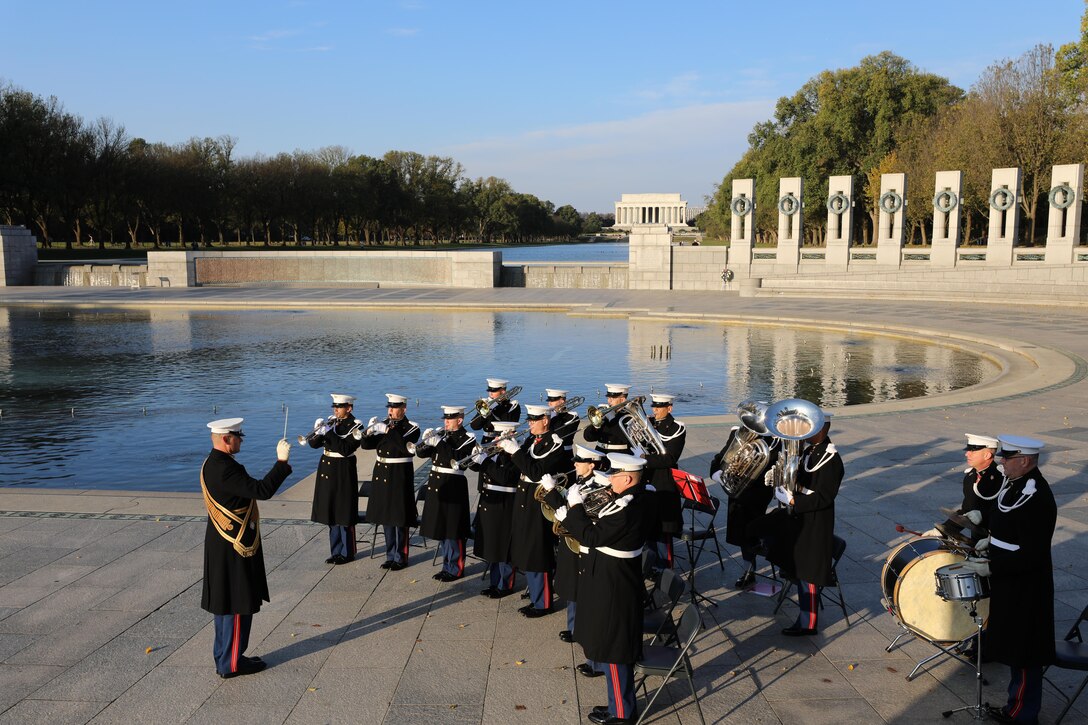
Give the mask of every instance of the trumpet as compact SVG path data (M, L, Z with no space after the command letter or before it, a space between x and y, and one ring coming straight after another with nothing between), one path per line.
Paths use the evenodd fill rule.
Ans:
M475 447L472 453L460 459L456 462L459 468L463 468L467 466L475 456L482 453L486 456L489 456L500 449L500 443L505 440L514 440L520 444L525 437L529 434L529 429L527 428L504 433L502 434L485 445Z
M645 396L638 396L622 403L606 407L590 406L587 410L587 418L592 426L598 428L602 426L607 415L611 413L625 408L632 404L636 404L640 407L645 403Z
M585 398L581 396L574 396L567 399L563 404L552 409L553 415L574 410L579 407L585 402Z
M494 407L501 403L511 399L522 391L522 386L515 386L495 398L482 398L477 400L474 406L479 415L487 418L491 413Z
M323 421L315 425L312 431L307 434L297 436L298 445L307 445L315 438L319 435L319 432L323 427L335 425L336 417L331 415Z

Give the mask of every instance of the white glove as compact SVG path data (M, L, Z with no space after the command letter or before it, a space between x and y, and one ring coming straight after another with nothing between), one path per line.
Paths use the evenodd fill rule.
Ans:
M568 509L567 506L562 506L554 511L554 515L556 519L561 522L565 519L568 513Z
M922 533L922 536L927 537L941 537L944 535L936 528L932 528Z
M980 539L975 543L974 548L977 552L982 552L990 548L991 542L990 537L985 537Z
M388 425L383 422L375 422L370 428L370 435L380 435L385 434L388 430Z
M487 454L483 451L479 451L473 455L472 460L473 464L480 465L487 458Z
M357 427L352 431L352 435L355 440L361 440L363 437L363 430Z
M790 505L791 496L787 490L783 486L779 486L774 489L775 498L782 503L786 505Z
M645 450L641 446L637 445L632 445L632 455L636 457L645 457Z
M376 416L372 416L369 420L367 424L367 428L371 428L372 427L378 422L378 418Z
M722 470L716 471L710 476L711 480L720 485L722 485Z
M960 566L968 571L972 571L983 577L989 577L991 574L989 561L985 559L975 559L969 558Z
M501 440L498 444L502 450L512 455L518 451L520 447L516 441L510 438L506 438Z
M441 435L432 429L427 429L422 436L422 442L427 446L436 446L441 439Z
M540 485L543 486L545 491L550 491L554 489L556 485L556 482L554 478L551 474L545 474L540 480Z
M291 445L289 441L285 439L281 439L277 444L276 450L277 454L277 460L284 462L288 462L290 453Z
M582 504L584 500L579 486L574 486L568 491L566 500L568 507L573 507Z
M314 429L319 429L325 425L326 419L322 418L317 418L314 423Z
M982 521L982 513L978 510L970 510L972 511L967 511L964 515L971 523L976 525L980 525Z
M764 476L764 484L768 486L774 486L774 469L773 467L767 471Z

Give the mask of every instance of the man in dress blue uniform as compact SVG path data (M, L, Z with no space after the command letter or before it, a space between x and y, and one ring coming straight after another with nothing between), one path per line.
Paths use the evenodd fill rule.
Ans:
M686 443L686 425L672 416L674 395L655 393L651 395L651 407L653 415L650 422L665 447L665 453L657 453L653 451L635 452L647 459L646 472L648 487L653 489L659 520L658 540L663 544L664 556L658 551L659 560L668 568L673 568L673 537L682 533L682 514L681 497L672 474L672 469L677 469Z
M566 405L568 391L560 389L546 389L546 402L551 409L550 413L551 419L549 430L563 439L565 457L562 464L562 471L567 472L573 470L573 445L578 432L581 420L579 416L575 411L567 409L560 410Z
M470 427L474 430L484 430L483 441L485 445L497 437L492 424L497 421L519 422L521 414L521 407L517 400L508 399L490 405L486 415L478 410L470 422ZM487 378L487 392L488 400L494 401L507 393L508 380L497 378Z
M495 600L513 594L514 572L511 557L513 530L513 517L520 473L509 454L499 448L489 455L484 450L475 454L471 468L479 473L478 483L479 497L474 528L474 554L487 562L489 571L489 585L479 593ZM495 435L513 434L518 426L517 422L496 420L493 424Z
M984 536L984 531L988 530L991 504L1000 490L1004 476L996 458L999 443L998 439L990 436L967 433L964 453L968 466L964 471L962 483L962 502L955 512L968 520L976 529L967 528L950 519L923 534L927 536L946 536L965 539L968 543L973 543Z
M385 569L400 570L408 565L409 529L418 524L414 488L413 446L420 438L420 431L417 425L406 418L407 397L397 394L386 394L388 417L380 422L375 416L370 419L361 444L362 449L375 450L377 454L372 476L372 490L367 506L367 521L382 526L386 543L386 561L380 566Z
M421 529L422 536L440 541L440 551L443 561L443 569L432 578L444 582L450 582L463 577L466 554L466 541L469 535L469 502L466 476L457 462L468 457L476 445L475 437L463 429L464 406L442 406L444 431L440 432L429 428L422 434L421 441L415 448L415 456L432 459L432 465L425 487L425 498Z
M613 411L606 415L602 424L599 428L592 425L586 427L583 433L585 440L596 444L596 448L607 456L614 452L631 453L630 444L621 427L621 422L627 415L622 411ZM606 407L612 408L627 402L630 385L610 383L606 385Z
M636 722L636 709L633 667L642 654L643 597L645 593L642 574L641 555L649 535L656 526L652 498L646 494L641 481L645 459L618 453L609 455L612 500L599 510L595 518L586 513L580 488L572 488L568 493L566 506L556 510L556 517L582 546L588 548L579 585L579 598L574 633L589 659L605 669L609 705L595 707L589 717L593 722L614 725Z
M324 448L316 476L311 520L329 526L330 557L325 560L326 564L342 565L354 560L356 552L355 526L358 522L358 472L355 452L360 446L362 432L352 413L355 396L331 393L334 415L332 420L316 419L314 433L306 439L311 448Z
M239 452L243 438L242 417L210 421L212 449L201 468L200 483L209 518L205 536L202 608L214 615L215 632L213 653L217 674L224 679L265 670L265 662L258 657L251 658L244 655L249 639L253 615L269 597L261 540L257 500L269 500L292 471L289 463L290 445L285 439L277 442L277 461L263 479L253 479L233 456Z

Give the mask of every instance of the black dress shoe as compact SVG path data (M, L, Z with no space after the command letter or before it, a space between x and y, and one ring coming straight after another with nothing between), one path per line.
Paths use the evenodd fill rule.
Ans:
M782 635L795 637L804 636L816 635L819 631L815 629L796 627L798 626L792 626L786 628L781 631Z
M391 561L386 568L392 571L397 571L402 570L406 568L406 564L398 562Z
M594 706L591 711L597 713L608 713L609 709L608 705L601 705L599 706Z
M488 587L480 591L480 595L489 597L490 598L497 598L498 590L494 587Z
M514 591L511 589L501 590L503 589L496 589L493 594L490 594L491 598L500 599L514 594Z
M335 556L331 556L325 560L326 565L327 564L334 564L335 562Z
M347 559L341 555L336 555L332 557L332 564L337 565L341 565L347 563Z
M590 721L603 725L623 725L636 722L636 718L621 718L610 715L607 709L603 712L591 712L589 716Z
M254 664L258 664L266 667L266 664L262 658L258 656L250 657L242 655L239 660Z
M353 556L344 556L340 555L334 563L337 565L341 565L345 564L350 563L355 560Z
M253 660L246 658L239 661L238 669L233 672L223 673L218 673L222 679L230 679L239 676L247 675L259 672L267 668L267 664L262 660Z
M576 671L580 674L586 677L593 678L603 676L604 673L596 670L586 663L582 663L576 666ZM607 712L607 706L605 706L605 712Z
M750 569L745 572L740 578L738 578L734 584L735 588L742 589L752 586L755 582L755 571Z
M528 618L537 618L545 616L551 613L552 609L540 609L530 606L522 610L523 615Z
M390 569L392 565L394 562L391 560L387 560L381 564L379 568L386 569Z
M561 630L558 636L560 640L567 643L573 643L573 633L569 630Z

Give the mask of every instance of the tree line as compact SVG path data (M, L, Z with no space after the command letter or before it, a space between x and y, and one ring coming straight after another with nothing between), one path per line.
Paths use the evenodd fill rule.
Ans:
M1045 236L1052 165L1088 162L1088 14L1086 10L1079 40L1055 51L1051 45L1038 45L1019 57L989 66L966 93L938 75L923 72L890 51L864 58L857 67L823 72L807 82L794 96L779 98L773 118L756 126L748 137L749 149L717 187L700 222L710 236L728 239L732 180L740 178L755 178L756 207L753 225L757 243L776 243L780 177L802 177L807 209L804 244L821 246L825 237L829 175L854 176L855 243L869 244L877 224L881 173L906 173L908 177L905 213L907 243L927 244L931 236L935 171L963 170L961 229L965 242L986 233L992 168L1019 167L1023 176L1018 198L1023 216L1022 240L1030 244Z
M448 241L520 243L595 233L612 220L515 191L507 181L495 177L468 179L456 159L392 150L380 158L354 154L340 146L266 156L236 157L234 137L196 138L174 145L130 137L122 125L104 117L91 122L65 110L56 97L41 97L6 83L0 86L0 220L31 227L45 246L84 244L164 247L235 243L266 246L277 242L380 245Z

